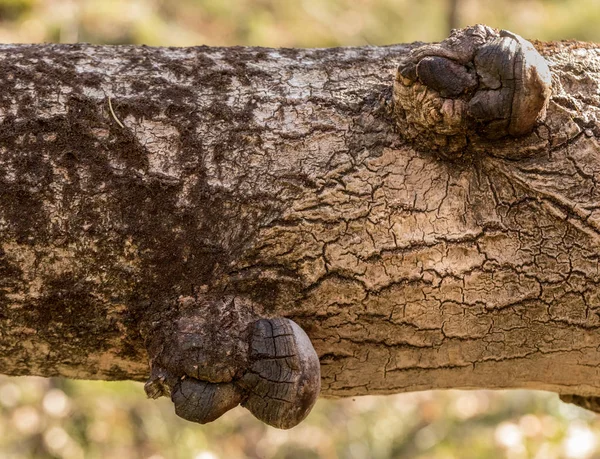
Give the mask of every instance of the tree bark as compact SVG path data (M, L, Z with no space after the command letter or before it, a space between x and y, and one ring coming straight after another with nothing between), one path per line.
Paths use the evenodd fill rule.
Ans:
M565 42L535 44L550 64L554 84L547 120L540 128L548 142L544 151L519 159L478 152L452 160L413 146L396 126L390 106L396 66L416 44L342 49L186 48L113 47L81 45L2 45L0 58L0 372L11 375L33 375L112 380L146 380L150 369L140 325L152 317L165 317L183 298L227 294L251 301L260 316L292 318L307 332L320 358L323 396L345 396L449 388L526 388L600 397L600 268L600 126L600 50L588 44ZM510 148L523 148L516 139Z

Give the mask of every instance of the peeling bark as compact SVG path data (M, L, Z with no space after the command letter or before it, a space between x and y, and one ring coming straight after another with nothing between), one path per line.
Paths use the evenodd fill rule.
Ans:
M0 45L0 372L12 375L34 375L113 380L145 380L150 373L141 324L167 318L179 302L205 295L238 297L256 306L255 316L291 318L307 332L320 358L323 396L345 396L447 388L526 388L600 397L600 268L600 124L600 49L579 42L535 44L550 65L554 85L546 121L536 129L544 147L529 155L473 151L451 161L439 153L413 147L391 117L391 96L396 67L417 44L343 49L186 48L110 47L82 45ZM520 153L528 147L515 140L502 147Z

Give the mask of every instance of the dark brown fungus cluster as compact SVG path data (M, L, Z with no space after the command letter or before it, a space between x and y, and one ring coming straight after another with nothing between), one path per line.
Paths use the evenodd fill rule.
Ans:
M458 151L473 143L527 135L533 131L537 123L544 119L551 91L551 75L547 63L530 42L515 34L504 30L498 31L482 25L456 30L443 42L415 48L399 66L394 85L394 108L397 122L403 134L429 148L439 150Z
M148 397L171 396L177 415L187 420L203 424L213 421L229 410L240 404L262 421L277 428L288 429L295 426L305 418L313 407L320 392L320 366L318 357L306 333L293 321L285 318L259 319L245 326L238 324L234 327L241 335L235 339L213 341L215 331L200 327L188 313L181 318L168 334L156 335L163 345L156 344L157 340L150 339L152 374L145 387ZM246 342L245 349L236 349L232 342ZM229 371L224 371L223 361L228 363ZM231 330L232 327L220 327L220 330ZM210 370L216 366L217 371Z

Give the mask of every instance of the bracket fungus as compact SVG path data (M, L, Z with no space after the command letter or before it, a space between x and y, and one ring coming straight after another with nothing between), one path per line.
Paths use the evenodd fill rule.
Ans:
M547 63L530 42L515 34L504 30L498 31L483 25L452 31L450 36L439 44L429 44L413 49L405 60L399 65L394 84L393 95L396 120L402 132L410 139L428 148L451 153L464 150L469 145L486 144L501 139L525 136L533 132L536 124L544 119L551 92L551 75Z
M284 429L293 427L306 418L315 403L320 391L320 368L319 359L309 338L299 325L287 318L259 318L254 315L252 306L239 298L209 299L185 299L178 309L177 316L168 322L160 321L149 325L146 330L146 342L151 361L152 373L144 388L149 398L169 396L175 405L176 414L185 419L203 424L214 420L239 404L248 409L255 417L272 426Z

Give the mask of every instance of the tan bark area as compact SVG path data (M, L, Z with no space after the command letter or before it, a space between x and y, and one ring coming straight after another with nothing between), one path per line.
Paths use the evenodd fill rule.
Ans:
M254 48L198 48L180 49L74 46L2 46L0 55L0 372L100 379L145 379L149 371L139 325L151 315L163 316L182 297L219 292L250 298L265 316L287 316L302 325L321 359L322 394L329 397L444 388L529 388L600 397L599 362L600 203L599 50L583 43L537 44L553 73L553 94L546 122L540 129L544 146L532 156L515 161L483 150L452 161L406 143L391 117L391 89L396 66L412 46L373 47L323 50L277 50ZM516 139L510 148L523 148Z

